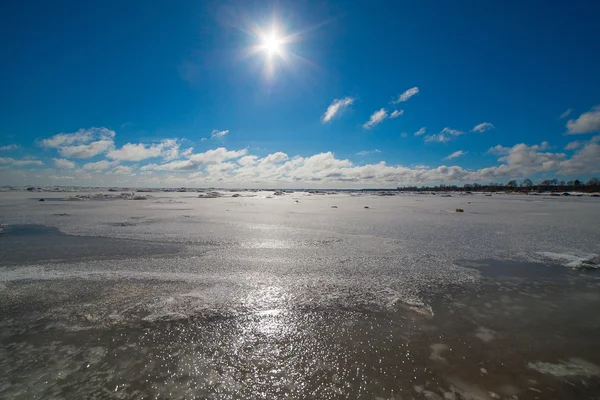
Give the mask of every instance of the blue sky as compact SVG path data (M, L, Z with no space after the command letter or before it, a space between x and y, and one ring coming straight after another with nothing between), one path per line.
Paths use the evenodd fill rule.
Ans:
M123 186L324 187L392 187L409 184L505 182L513 178L586 179L600 173L600 58L597 22L599 2L524 2L282 1L74 2L19 2L0 6L0 24L3 67L0 77L0 185L34 184Z

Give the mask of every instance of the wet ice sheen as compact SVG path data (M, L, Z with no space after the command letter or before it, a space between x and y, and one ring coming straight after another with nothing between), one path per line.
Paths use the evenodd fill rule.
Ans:
M598 333L599 277L594 271L572 271L558 259L551 265L529 263L547 262L549 253L579 257L598 253L597 203L588 198L533 200L524 196L478 196L443 198L424 196L279 195L267 198L272 192L249 197L200 199L185 194L157 193L143 202L124 200L38 203L26 193L1 193L0 221L14 228L13 233L0 238L0 398L288 398L475 399L592 398L600 394ZM34 223L57 227L61 232L21 225ZM576 259L563 256L565 264Z

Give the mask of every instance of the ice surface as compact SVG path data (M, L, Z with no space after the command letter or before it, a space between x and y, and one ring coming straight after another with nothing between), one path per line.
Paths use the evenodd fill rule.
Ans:
M600 384L593 373L564 384L574 374L559 376L542 372L542 368L580 357L593 365L600 364L600 345L596 343L599 326L600 280L595 271L586 272L555 266L591 263L600 252L600 204L594 197L492 196L385 195L361 193L253 192L204 191L202 199L197 192L144 193L145 201L135 201L132 191L105 192L80 190L75 192L0 192L0 221L6 234L0 237L0 338L3 346L0 356L0 397L48 398L76 392L79 397L166 398L451 398L584 398L600 393Z

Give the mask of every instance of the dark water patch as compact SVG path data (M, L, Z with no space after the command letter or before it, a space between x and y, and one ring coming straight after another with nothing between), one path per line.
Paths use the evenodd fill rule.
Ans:
M0 266L18 265L45 262L69 262L87 260L98 260L116 258L141 257L156 255L165 255L178 253L182 247L176 244L126 239L121 239L67 235L60 232L57 228L39 225L14 225L3 228L3 233L0 237Z

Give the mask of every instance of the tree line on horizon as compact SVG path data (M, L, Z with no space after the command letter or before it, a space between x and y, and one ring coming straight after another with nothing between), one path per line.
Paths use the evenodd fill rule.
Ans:
M471 191L490 191L535 192L555 192L559 191L566 192L571 191L590 192L600 192L600 179L594 177L585 182L577 179L566 182L558 179L544 180L536 184L531 179L527 178L521 181L515 180L511 180L505 184L492 182L488 184L468 183L462 186L441 184L436 186L405 186L396 188L399 191L462 191L466 192Z

